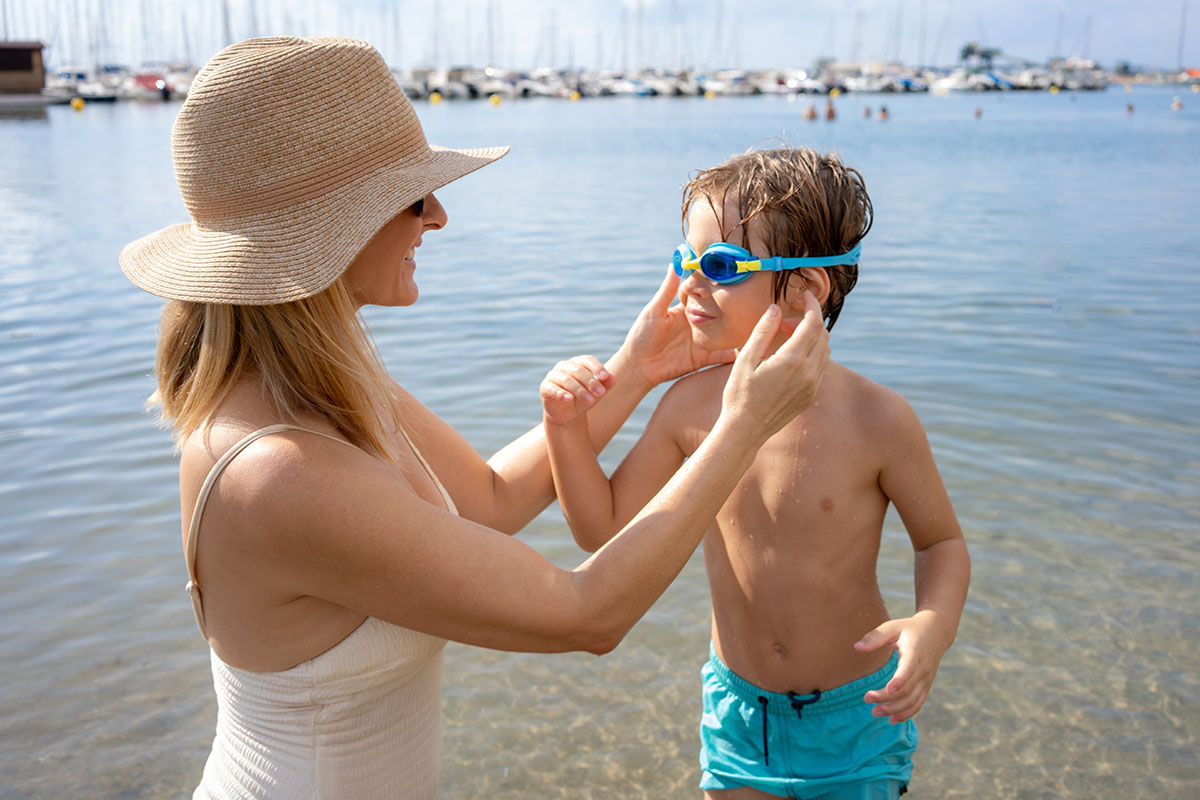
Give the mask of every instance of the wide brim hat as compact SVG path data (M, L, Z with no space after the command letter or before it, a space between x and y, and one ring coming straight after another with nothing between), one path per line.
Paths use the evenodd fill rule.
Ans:
M429 146L411 105L378 52L367 43L350 39L277 37L244 41L222 50L197 74L172 130L172 154L179 188L193 221L172 226L132 242L119 255L125 275L139 287L161 297L197 302L268 306L300 299L325 290L340 276L379 229L401 211L433 191L504 156L508 147L460 150Z

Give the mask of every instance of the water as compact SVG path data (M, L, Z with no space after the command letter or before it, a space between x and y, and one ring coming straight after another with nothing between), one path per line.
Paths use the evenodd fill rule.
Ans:
M838 122L802 122L803 103L772 98L421 105L430 141L453 146L512 144L510 156L439 194L451 214L448 229L425 238L417 307L367 314L389 365L403 383L489 454L539 419L536 385L554 360L580 352L608 355L654 286L679 235L679 187L689 172L774 136L839 152L863 172L877 212L860 279L833 336L834 358L905 394L923 419L971 548L975 576L961 628L923 713L913 790L919 797L1194 797L1200 794L1200 550L1200 234L1195 208L1200 177L1200 99L1173 113L1168 89L1123 94L887 97L891 121L862 120L859 111L881 97L842 97ZM168 436L140 409L149 391L159 301L126 283L115 260L124 242L185 217L172 177L167 136L178 106L121 104L0 120L0 769L0 797L181 797L197 783L216 719L206 652L183 591L174 457ZM447 650L445 798L695 797L699 665L707 654L708 590L698 557L614 654L514 655L453 645ZM885 530L878 574L893 615L912 612L911 547L894 515ZM522 537L564 567L581 561L554 507ZM605 458L613 466L653 407L648 401Z

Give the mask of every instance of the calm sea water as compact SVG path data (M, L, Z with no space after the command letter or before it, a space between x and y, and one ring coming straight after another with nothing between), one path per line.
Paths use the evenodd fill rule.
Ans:
M918 798L1200 797L1200 224L1200 97L1184 92L1185 111L1171 112L1169 89L1080 95L841 97L837 122L802 122L803 103L773 98L420 105L430 141L453 146L512 144L508 158L441 192L451 224L425 239L417 307L367 313L382 351L398 378L488 454L540 419L536 385L556 359L583 351L607 356L655 285L679 234L679 188L689 172L774 137L836 151L863 171L877 214L856 288L831 339L835 358L906 395L922 417L971 547L975 574L962 626L919 721L923 732L912 788ZM184 594L173 447L141 405L149 393L159 301L126 283L115 261L124 242L186 217L174 185L167 139L178 105L117 104L0 121L0 797L184 797L198 781L216 717L207 654ZM695 797L699 667L707 653L709 596L699 556L614 654L510 655L455 645L447 649L445 798ZM912 555L901 525L889 517L878 572L894 616L912 611ZM582 560L554 507L522 536L564 567ZM605 457L612 467L650 413L648 401ZM893 116L886 124L861 118L862 107L885 101Z

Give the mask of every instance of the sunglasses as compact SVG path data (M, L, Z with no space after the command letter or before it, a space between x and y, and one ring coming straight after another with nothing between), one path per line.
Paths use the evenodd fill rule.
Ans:
M673 265L675 273L685 279L690 272L698 270L710 281L722 285L736 284L748 279L753 271L779 271L807 267L824 267L858 264L861 252L861 241L845 253L833 256L800 257L786 258L782 257L756 258L746 249L723 242L712 243L699 257L688 243L684 242L677 247L673 255Z

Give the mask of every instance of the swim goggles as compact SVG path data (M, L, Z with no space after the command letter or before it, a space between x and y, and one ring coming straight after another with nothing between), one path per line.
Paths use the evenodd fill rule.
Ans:
M757 259L746 249L723 242L711 244L699 257L688 243L684 242L677 247L673 255L674 272L683 279L689 272L698 270L709 280L717 284L726 285L739 283L749 278L750 273L760 271L779 271L807 267L824 267L858 264L861 252L861 241L845 253L833 256L799 257L774 257Z

